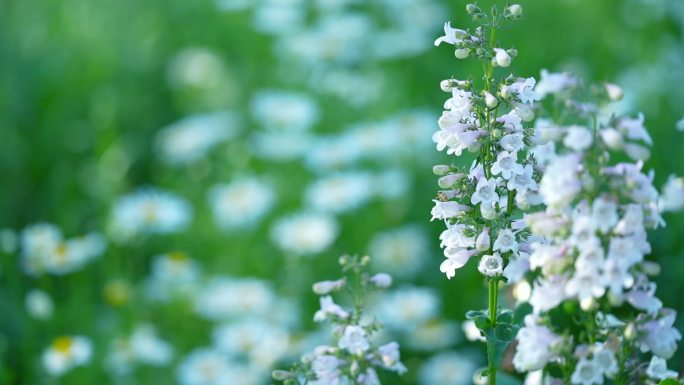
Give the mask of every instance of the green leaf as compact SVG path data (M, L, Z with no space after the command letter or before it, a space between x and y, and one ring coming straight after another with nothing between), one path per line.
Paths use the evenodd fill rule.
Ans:
M497 323L512 323L514 319L514 314L511 310L507 309L501 312L497 317Z
M480 311L471 310L465 313L466 318L470 320L474 320L475 318L485 316L483 317L488 317L488 315L486 311L478 310Z
M510 323L498 323L495 328L490 328L483 331L486 337L488 361L493 362L498 366L501 359L507 347L515 337L519 328L518 326Z
M665 379L658 384L661 385L680 385L682 384L678 381L673 379Z

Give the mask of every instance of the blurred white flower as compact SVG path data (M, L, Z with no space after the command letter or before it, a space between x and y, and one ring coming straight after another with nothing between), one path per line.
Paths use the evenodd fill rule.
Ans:
M52 316L54 308L53 302L49 294L41 290L33 289L27 293L25 298L26 310L29 315L35 319L44 320L50 319Z
M60 376L76 367L86 365L90 362L92 355L92 345L89 339L83 336L62 336L55 339L42 355L42 361L45 371L52 376Z
M226 356L213 349L205 348L201 348L193 351L186 356L180 364L178 368L177 375L178 382L182 385L226 385L230 384L229 379L231 366Z
M24 271L31 275L39 275L45 273L49 273L57 275L62 275L73 272L81 268L87 263L103 254L106 248L106 241L99 233L92 233L82 236L63 240L61 230L52 224L40 223L29 226L21 232L21 254Z
M344 328L342 336L339 340L338 345L340 349L345 349L349 352L356 355L361 355L370 348L370 346L365 329L363 327L356 325L349 325Z
M245 177L236 179L228 184L219 184L212 187L209 192L209 199L214 218L221 227L228 228L232 228L252 225L269 212L274 207L276 194L272 186L257 178L253 177Z
M251 364L263 369L268 370L285 355L289 346L289 332L279 324L256 318L249 318L234 322L230 322L217 326L213 333L213 344L221 352L231 357L246 360Z
M519 331L516 338L518 344L515 355L513 359L513 364L518 372L523 372L532 371L541 369L550 361L558 355L558 350L561 346L563 341L562 337L557 336L547 327L537 323L538 319L532 315L525 316L525 325Z
M536 84L535 90L539 95L543 97L549 94L553 94L561 92L573 87L579 83L574 77L567 73L550 73L547 69L542 69L540 81Z
M136 364L141 364L160 367L169 365L174 355L174 351L171 345L167 342L158 337L156 330L151 324L141 324L136 327L130 337L113 340L109 354L106 359L106 364L110 370L119 375L124 375L130 373Z
M374 314L377 314L378 319L382 319L386 327L391 330L411 332L417 326L439 315L440 301L436 293L431 289L408 286L404 286L381 296L375 306Z
M319 108L315 101L307 95L298 93L278 90L266 90L258 93L254 96L251 106L251 112L254 119L265 129L271 131L305 131L311 128L319 119Z
M252 23L255 30L272 35L286 35L300 29L305 20L305 8L302 0L262 0L256 4L253 13Z
M662 212L675 212L684 209L684 178L673 175L670 175L665 185L663 186L661 194L658 201L658 209Z
M426 234L421 227L410 225L380 233L376 235L372 238L368 247L369 255L372 255L371 263L378 269L383 269L394 276L399 277L409 277L415 275L423 265L429 251L429 241Z
M428 359L421 367L418 374L418 380L420 385L468 385L472 384L473 375L477 368L476 363L468 356L456 352L448 351L447 352L439 353Z
M595 361L585 358L581 358L576 365L571 377L571 384L576 385L586 385L603 384L604 380L603 373L600 369Z
M164 162L173 165L187 164L203 158L216 145L233 137L239 129L237 117L232 112L223 111L189 116L161 129L156 136L156 149Z
M271 228L271 238L276 245L284 251L302 255L320 253L329 247L336 240L339 230L339 226L332 216L320 213L298 213L279 219Z
M206 48L198 47L193 47L184 49L175 55L170 62L167 69L167 77L171 85L178 88L193 87L206 89L218 86L226 75L226 70L223 61L219 55L215 52Z
M200 316L212 320L224 320L228 318L255 315L263 315L269 313L276 302L275 293L269 284L265 281L252 278L238 278L218 277L209 281L196 298L196 310Z
M151 299L164 302L176 297L189 297L197 291L198 287L198 281L200 277L200 268L196 261L190 258L185 254L181 252L172 252L155 257L152 261L150 275L145 282L147 293Z
M372 197L373 189L373 181L370 174L358 171L356 172L347 172L321 178L307 186L304 195L304 199L311 208L317 211L332 213L340 213L352 210L358 208L366 202Z
M667 363L665 359L654 355L652 357L648 367L646 370L646 375L652 379L659 380L664 380L669 378L676 379L678 378L678 373L675 371L667 369Z

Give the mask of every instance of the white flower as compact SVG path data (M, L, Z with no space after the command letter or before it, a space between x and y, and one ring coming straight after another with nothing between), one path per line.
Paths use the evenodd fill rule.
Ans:
M306 131L318 121L319 117L319 108L315 101L305 94L276 90L260 91L253 99L251 108L253 117L266 129L272 131Z
M516 239L515 235L511 229L502 229L499 233L493 245L493 251L499 251L503 253L510 251L514 252L518 252L519 245Z
M305 193L305 201L315 210L323 212L340 213L358 208L370 199L373 193L372 180L369 174L361 172L348 172L325 177L314 182L307 187Z
M183 231L189 224L192 218L193 212L192 208L187 201L176 195L159 189L147 188L121 197L115 203L111 215L111 226L116 238L124 241L136 235L143 234L168 234Z
M510 134L504 136L500 139L499 144L505 151L514 152L519 151L523 149L525 145L523 141L524 134L517 132Z
M677 371L669 370L667 368L667 363L665 359L654 355L652 357L648 367L646 371L647 376L653 379L658 380L664 380L670 378L677 379L678 375Z
M475 193L471 196L471 203L474 204L482 203L483 204L490 204L499 200L499 197L496 191L497 181L493 178L489 180L483 177L479 179L477 184Z
M606 375L611 377L618 373L618 363L613 350L611 350L607 343L596 343L594 347L593 356L593 360L601 372Z
M248 318L237 321L231 321L218 326L213 330L213 343L220 352L232 357L245 358L252 364L265 369L270 368L287 353L290 338L287 330L277 323L257 318Z
M83 336L64 336L56 338L53 342L44 352L42 356L42 360L43 366L47 373L53 376L61 376L75 367L85 365L90 362L92 355L92 345L89 339Z
M422 228L410 225L378 234L371 241L368 247L369 255L372 255L371 263L377 268L381 268L395 276L402 277L408 277L418 272L423 264L428 253L429 245L429 241L425 233Z
M431 212L432 216L432 220L438 219L443 220L457 217L465 212L470 211L470 207L463 205L453 201L446 201L432 200L435 204Z
M154 300L165 302L174 297L180 297L191 298L198 288L198 284L200 276L200 268L196 261L190 258L186 254L179 252L172 252L155 257L152 262L150 276L145 282L148 295Z
M346 284L346 280L347 279L343 278L338 280L332 281L322 281L314 283L313 288L313 292L318 295L326 295L331 293L331 292L340 290Z
M361 355L370 348L370 344L367 338L366 331L361 326L355 325L349 325L344 328L343 334L338 343L338 345L341 349L345 349L349 352L356 355Z
M604 381L603 373L598 366L595 361L584 358L581 358L576 365L571 378L571 384L576 385L602 385Z
M655 296L656 287L656 283L647 281L644 279L639 281L636 285L634 285L630 291L626 293L626 301L639 310L645 311L650 314L655 314L662 308L662 301Z
M539 280L534 283L531 296L529 301L533 308L535 314L552 309L559 305L566 297L565 290L565 285L567 280L564 276L556 275Z
M565 290L568 297L575 297L582 301L588 300L594 298L599 298L605 294L605 288L601 277L597 271L587 271L583 270L581 271L577 271L567 283Z
M41 320L46 320L51 318L54 310L54 305L52 300L48 293L37 289L33 289L26 294L25 300L27 313L33 318Z
M535 89L536 92L543 97L549 94L553 94L561 92L576 85L578 80L566 73L551 73L545 69L541 69L541 78Z
M472 228L463 224L458 224L454 225L448 224L446 230L441 233L439 237L441 241L440 246L446 248L460 249L465 248L470 248L475 246L475 238L472 236L467 236L466 233L472 231Z
M267 282L252 278L236 278L218 277L209 281L197 296L195 305L197 313L204 318L211 320L223 320L234 316L259 315L266 315L277 302L272 288Z
M639 330L643 333L639 341L642 352L650 351L656 355L667 359L671 358L677 348L678 341L682 338L681 334L673 325L675 321L676 311L669 309L664 309L659 313L660 318L656 319L650 320L639 326Z
M271 238L282 250L302 255L320 253L329 247L336 240L339 230L339 226L333 217L324 214L310 213L299 213L278 220L271 228Z
M179 365L177 374L178 382L182 385L222 385L226 384L231 370L231 365L226 356L213 349L205 348L192 351L186 356Z
M593 141L593 137L591 132L587 128L580 126L571 126L567 128L567 132L563 142L565 146L575 151L583 151L589 148Z
M401 363L400 358L399 344L395 342L390 342L390 343L383 345L378 348L378 352L380 356L380 360L383 366L389 370L394 371L401 375L407 371L406 367Z
M456 29L452 28L450 22L446 22L444 26L444 36L440 37L434 42L435 46L439 46L443 42L450 44L455 45L463 41L467 34L464 30Z
M684 118L683 118L678 121L677 121L676 125L676 129L679 131L684 131Z
M537 81L532 77L525 79L521 79L517 81L509 86L510 91L516 93L521 103L526 104L532 104L536 101L540 100L541 96L533 90Z
M408 286L404 286L382 295L376 304L376 310L374 313L381 319L388 329L396 331L407 332L412 332L417 326L425 323L425 322L438 316L440 305L440 300L437 294L431 289Z
M527 372L542 369L549 362L557 356L556 350L559 348L563 341L562 337L555 335L550 329L537 323L538 319L535 316L529 315L525 317L525 324L519 331L516 337L518 343L515 354L513 358L513 364L518 372Z
M582 186L576 175L576 172L579 165L579 157L572 155L564 155L556 158L547 168L541 180L540 187L540 192L548 205L555 208L562 207L571 202L580 191Z
M617 205L613 200L607 199L604 197L600 197L593 201L592 210L592 219L596 228L604 234L610 231L617 224L618 220Z
M478 266L478 270L484 275L488 277L492 277L500 275L503 273L503 260L499 254L500 253L495 253L492 255L486 255L482 256L480 262Z
M320 298L320 309L314 315L314 321L321 322L328 319L332 317L336 317L342 319L346 319L349 317L349 313L340 306L335 304L331 296L324 296Z
M519 253L511 255L505 269L504 268L503 274L507 279L509 284L513 283L517 283L523 279L525 274L530 270L530 262L529 264L530 254L523 252L519 252Z
M675 212L684 209L684 178L673 176L675 175L670 175L665 185L663 186L661 194L658 201L658 207L661 212Z
M209 199L211 207L215 220L221 227L230 228L253 225L269 211L271 210L275 202L275 193L272 187L259 179L251 177L237 179L228 184L221 184L213 186L209 192Z
M611 293L615 295L622 295L623 289L631 287L634 283L634 278L629 270L630 265L624 262L624 260L619 260L615 258L610 258L601 264L594 264L587 269L595 268L602 265L603 269L602 279L605 286L610 289ZM602 250L602 247L597 249Z
M624 94L622 88L615 84L609 83L604 84L607 93L610 100L615 101L621 100Z
M465 265L471 257L479 253L477 249L468 250L470 249L449 248L444 249L444 253L447 259L442 262L440 266L440 271L446 274L447 278L450 279L455 275L455 270L459 269Z
M641 112L638 117L639 118L634 119L627 117L621 117L618 121L618 129L624 133L629 139L636 140L640 140L644 142L649 145L652 145L653 143L651 138L643 124L644 122L644 116Z
M522 124L522 120L516 110L512 110L507 114L500 117L496 119L496 121L503 124L503 128L508 132L515 133L519 133L523 130Z
M490 231L488 227L485 227L476 239L475 244L475 248L480 251L485 251L489 249L490 245L490 235L489 233Z
M421 385L468 385L472 384L472 378L474 373L477 369L476 363L469 357L460 353L448 351L437 354L433 356L425 362L419 370L418 377L418 383Z
M159 131L156 136L156 147L163 161L172 165L179 165L191 163L204 157L216 145L232 138L238 132L238 118L231 112L222 111L206 114L189 116L166 127Z
M492 61L497 65L501 67L507 67L511 64L511 60L512 60L510 56L506 50L499 48L494 48L495 56Z
M624 145L624 141L621 133L616 129L610 127L604 128L599 130L599 134L602 140L610 149L617 150L621 149Z
M487 92L485 92L485 104L490 108L494 108L497 104L498 101L497 100L491 93Z
M342 384L341 375L339 368L344 362L344 361L334 356L325 354L316 354L311 362L311 366L316 376L316 380L309 383L315 385Z
M169 364L172 359L174 354L173 349L169 343L159 338L155 329L152 325L146 324L142 324L137 327L129 338L128 343L131 355L134 360L146 364L156 366L164 366Z
M643 252L638 248L634 237L619 237L615 236L610 238L608 257L611 258L622 259L631 265L643 261Z
M517 17L522 15L523 10L521 5L517 4L512 4L507 8L508 10L511 14L512 15Z
M521 173L514 175L508 180L507 187L510 190L516 190L520 196L521 195L525 194L530 190L537 190L538 187L536 182L533 178L534 169L533 169L532 165L528 164L523 168Z
M392 279L391 275L384 273L378 273L370 277L369 281L377 288L381 289L385 289L389 288L392 284Z
M497 159L491 168L492 174L496 175L501 174L504 179L508 180L514 175L519 175L523 173L523 166L517 163L517 154L514 152L501 151L497 156Z

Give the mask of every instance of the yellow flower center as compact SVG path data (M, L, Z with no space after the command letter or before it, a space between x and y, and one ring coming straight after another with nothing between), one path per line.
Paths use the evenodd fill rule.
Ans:
M69 352L73 343L72 339L69 337L63 336L56 339L55 339L52 345L54 349L61 353L65 354Z

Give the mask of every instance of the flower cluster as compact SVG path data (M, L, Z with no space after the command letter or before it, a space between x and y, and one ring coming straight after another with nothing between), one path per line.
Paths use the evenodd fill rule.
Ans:
M483 374L489 376L490 385L495 383L497 361L510 339L503 341L499 335L513 336L515 331L510 312L497 312L498 287L500 282L520 276L520 265L526 263L528 256L527 234L521 213L541 203L539 192L539 174L535 169L536 160L528 148L534 133L531 128L525 128L524 123L534 119L533 104L542 97L534 90L537 81L533 78L519 78L512 75L497 80L493 76L495 67L508 67L517 53L516 49L502 49L495 40L497 28L522 18L522 6L510 5L501 13L494 6L490 13L485 13L476 4L469 4L466 9L478 26L474 31L452 28L449 22L445 24L444 35L435 41L435 45L446 43L454 46L456 59L473 57L481 61L485 71L483 85L471 80L445 79L441 84L442 90L450 94L438 123L440 128L432 137L438 150L460 157L466 152L474 154L475 160L468 169L452 165L436 165L432 171L440 177L438 183L441 188L432 211L432 219L444 220L447 228L440 237L445 259L439 268L449 279L473 257L479 256L478 270L489 280L489 315L485 312L470 312L467 317L472 319L488 341L489 367Z
M295 364L290 370L275 370L272 377L289 385L310 384L317 385L350 383L364 385L381 385L376 369L380 368L392 372L402 374L407 370L400 360L399 343L391 342L377 347L372 338L382 328L381 324L364 313L364 302L369 291L386 289L392 284L392 277L383 273L371 275L366 271L370 261L370 257L342 256L339 262L347 276L337 280L319 282L313 285L313 291L320 296L320 309L314 314L314 321L319 322L328 321L334 325L334 335L337 342L334 346L318 346L310 353L303 356L300 363ZM347 309L334 302L331 294L349 287L353 298L353 309Z
M667 369L664 361L674 354L681 335L673 326L676 314L655 297L656 284L648 278L657 274L660 266L644 259L651 251L646 232L665 224L658 211L658 192L652 185L653 174L644 172L643 162L648 156L652 141L644 125L643 114L635 118L605 114L612 102L621 99L622 91L613 84L585 88L568 74L546 74L544 107L562 106L564 113L558 118L549 113L538 119L533 152L537 156L538 170L543 174L539 190L547 209L526 216L525 221L531 231L531 252L527 263L532 281L529 303L532 309L517 337L519 342L513 362L517 370L523 372L543 371L544 380L581 385L603 384L606 377L616 384L638 383L646 384L677 376Z

